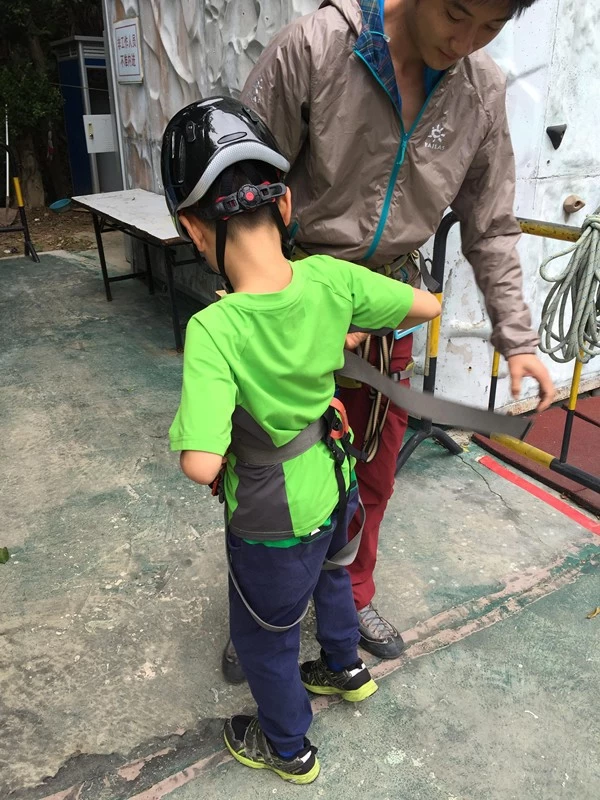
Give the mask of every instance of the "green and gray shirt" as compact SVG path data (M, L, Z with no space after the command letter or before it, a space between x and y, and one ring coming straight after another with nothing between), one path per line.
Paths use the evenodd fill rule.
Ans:
M261 467L251 466L229 453L233 419L253 426L279 448L324 414L335 391L334 372L342 367L345 336L350 328L375 331L396 328L408 313L413 301L413 288L360 267L328 256L313 256L292 264L293 276L288 286L280 292L263 294L233 293L194 315L187 324L181 404L170 430L171 449L204 451L228 456L224 485L231 532L245 539L278 542L305 536L318 528L337 506L339 495L332 456L322 441L285 463ZM346 459L343 471L349 486L351 466Z

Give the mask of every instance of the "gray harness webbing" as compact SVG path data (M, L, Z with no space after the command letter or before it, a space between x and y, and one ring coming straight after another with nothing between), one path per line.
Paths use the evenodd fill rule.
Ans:
M324 419L320 418L309 425L299 433L288 443L279 447L255 440L251 443L241 436L232 439L230 450L236 457L253 466L269 466L290 460L307 451L316 443L324 438L327 426Z
M523 438L531 424L527 418L508 416L439 398L431 394L414 391L385 376L358 355L344 350L345 362L341 370L336 374L368 384L386 396L396 405L402 408L415 418L431 420L436 423L473 431L488 436L493 433L509 435L519 439Z
M403 386L392 378L381 373L366 361L355 354L344 350L345 361L343 368L336 374L368 384L383 394L414 417L429 419L436 422L485 434L500 433L522 439L529 427L529 420L517 417L511 417L437 398L430 394L417 392ZM231 450L234 455L252 466L266 466L283 463L307 451L327 434L326 421L322 418L309 425L287 444L276 447L265 440L249 439L240 430L240 435L232 440ZM234 573L226 538L226 557L230 579L244 605L256 623L265 629L274 632L285 632L301 622L308 611L308 606L292 624L285 626L276 626L266 622L254 611L246 599ZM353 562L359 548L365 521L365 511L359 499L359 506L362 510L362 521L359 533L331 558L325 560L322 569L329 570L347 566ZM227 508L225 504L225 533L228 529Z
M465 405L436 397L428 393L418 392L403 386L397 381L402 378L386 376L362 358L352 352L344 350L344 366L336 374L371 386L414 417L428 419L436 423L474 431L484 435L495 433L508 435L521 439L529 429L530 421L526 418L502 415L498 413ZM267 466L285 462L305 452L324 437L326 430L325 420L321 418L309 425L288 443L277 448L266 437L261 442L255 437L250 438L244 431L239 430L239 435L235 435L231 445L231 452L246 463L257 466Z

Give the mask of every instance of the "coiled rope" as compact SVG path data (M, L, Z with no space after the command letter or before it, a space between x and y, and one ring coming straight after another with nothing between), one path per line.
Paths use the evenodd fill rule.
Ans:
M541 324L539 330L541 351L547 354L556 362L565 363L577 358L584 364L600 352L600 207L595 213L587 217L583 223L581 236L576 243L564 250L545 259L540 268L540 275L546 281L553 284L543 306ZM551 261L572 254L567 266L557 275L551 276L548 267Z

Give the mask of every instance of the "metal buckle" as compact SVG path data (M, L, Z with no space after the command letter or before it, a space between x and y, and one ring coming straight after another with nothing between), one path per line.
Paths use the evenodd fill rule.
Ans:
M397 383L410 378L414 370L414 361L410 361L404 370L390 373L390 377L393 381Z

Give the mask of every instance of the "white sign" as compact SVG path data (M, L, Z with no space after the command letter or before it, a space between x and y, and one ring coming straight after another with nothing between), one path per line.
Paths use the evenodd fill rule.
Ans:
M118 22L113 23L117 77L119 83L143 83L143 75L141 49L141 45L139 33L139 18L129 18Z
M87 148L88 153L97 153L112 152L116 151L115 140L113 130L113 118L111 114L105 115L83 115L83 121L86 138Z

